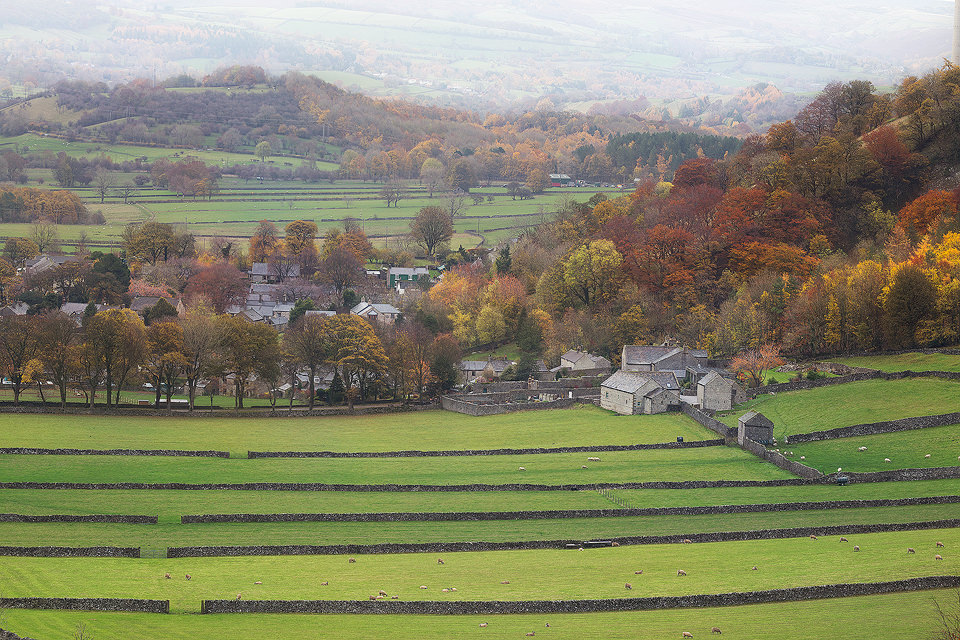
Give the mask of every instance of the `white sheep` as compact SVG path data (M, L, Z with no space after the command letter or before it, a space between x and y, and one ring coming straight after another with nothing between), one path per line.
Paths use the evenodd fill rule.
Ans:
M859 552L860 550L860 549L859 545L855 545L853 549L854 552Z
M935 555L935 559L938 560L943 560L943 558L940 554L936 554L938 555Z
M420 588L418 589L425 590L428 588L426 585L422 585L418 587Z
M525 467L521 466L520 466L518 470L520 471L524 471L526 470Z
M686 576L687 574L684 570L680 569L677 573L678 576Z
M488 626L488 623L484 622L480 623L479 622L479 627L482 628L484 628Z
M885 458L884 461L886 463L890 463L891 461L891 459L889 458Z
M595 462L600 462L600 458L598 457L588 457L588 461Z
M936 543L936 547L939 548L943 548L944 546L944 544L942 542L938 541Z
M862 446L858 448L859 453L860 452L864 452L868 449L867 448L866 446Z
M842 468L840 467L838 467L837 472L842 472Z
M683 632L682 633L682 637L685 638L693 638L693 637L692 633L685 631Z
M800 460L802 461L805 460L805 456L800 456Z
M927 459L931 458L931 454L926 454L925 457L925 459Z

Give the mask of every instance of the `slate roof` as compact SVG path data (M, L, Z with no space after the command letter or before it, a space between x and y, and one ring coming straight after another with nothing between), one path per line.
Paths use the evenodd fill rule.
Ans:
M624 363L632 365L649 365L682 351L680 347L671 347L651 345L626 345L623 349Z
M640 374L620 370L611 375L601 386L627 393L634 394L651 380L648 377Z

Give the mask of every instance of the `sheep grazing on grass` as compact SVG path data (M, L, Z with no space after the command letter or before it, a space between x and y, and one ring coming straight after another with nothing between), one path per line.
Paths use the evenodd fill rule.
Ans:
M625 583L625 589L630 590L632 589L632 584L628 582L629 583Z
M356 559L354 558L349 558L348 561L348 563L356 563Z
M262 585L262 581L255 581L254 585Z
M912 554L915 553L915 549L913 548L909 548L908 547L907 552Z
M383 590L382 589L378 591L379 595L385 596L388 594Z
M693 637L692 633L684 631L683 633L682 631L682 637L685 638L693 638Z
M186 574L185 577L186 580L191 580L191 576L190 574Z
M753 572L758 570L758 565L757 567L756 565L752 567Z
M419 589L426 590L428 587L425 585L421 585L419 588Z
M588 461L595 462L599 462L601 461L599 457L588 457Z
M711 633L722 634L722 631L717 627L713 627L711 631Z
M867 448L866 446L862 446L858 448L859 453L860 452L864 452L868 449Z
M237 601L241 600L241 593L238 593L236 599Z
M457 588L450 588L450 589L452 592L456 592L457 590Z
M488 626L488 623L484 622L480 623L479 622L479 627L482 628L484 628Z
M848 542L848 539L845 537L840 537L840 542Z
M164 579L171 579L171 577L170 573L165 573Z
M530 637L535 636L535 632L527 632L525 635L525 636Z
M805 456L800 456L800 460L802 461L805 460Z
M520 471L524 471L526 470L525 467L521 466L517 469Z
M940 554L936 554L938 555L935 555L935 560L943 560L943 558Z
M860 549L859 545L855 545L853 549L854 552L859 552L860 550Z
M944 546L945 545L941 542L940 541L936 542L936 547L939 548L943 548Z
M927 459L931 458L931 454L927 454L923 457L925 457L925 459Z
M892 459L886 458L884 460L885 463L890 463Z
M369 600L372 601L376 601L377 599L377 597L372 595L370 597L369 595Z
M505 584L503 585L510 584L510 581L507 580L501 581L500 585L501 584Z
M392 598L390 599L394 600L398 600L399 598L399 596L398 595L394 595L390 597Z
M614 541L612 542L611 543L611 547L619 547L621 543Z
M322 581L320 584L323 586L326 586L330 583L327 581Z
M818 539L816 535L812 535L812 534L809 536L811 540L816 540Z
M437 564L440 565L441 565L445 564L442 558L438 558L437 560Z
M692 544L692 540L688 539L684 539L683 538L682 543L687 544Z
M550 628L550 624L549 623L545 623L545 627L548 628Z
M680 569L682 570L678 570L677 575L680 576L686 576L687 574L684 570Z
M842 468L840 467L838 467L837 472L842 472Z
M449 592L449 590L448 588L444 588L441 590L444 594L445 593Z
M641 575L643 574L643 570L639 570L634 572L635 575Z
M589 468L585 465L582 465L581 468L582 469L586 469Z

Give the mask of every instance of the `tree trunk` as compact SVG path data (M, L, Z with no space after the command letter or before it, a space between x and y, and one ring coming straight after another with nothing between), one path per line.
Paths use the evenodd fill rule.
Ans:
M309 369L309 390L310 394L309 403L309 410L314 410L315 394L315 375L316 367L312 365Z

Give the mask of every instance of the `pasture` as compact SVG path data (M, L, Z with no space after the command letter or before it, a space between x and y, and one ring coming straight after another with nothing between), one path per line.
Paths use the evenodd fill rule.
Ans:
M833 640L842 628L842 637L852 640L897 640L928 637L937 631L935 601L946 607L957 602L956 592L949 590L901 593L801 602L789 602L735 607L587 614L472 616L379 615L375 616L270 614L256 615L168 615L26 610L7 610L4 615L6 629L50 640L72 640L79 623L98 640L126 640L133 637L147 638L232 640L239 637L328 638L359 640L381 637L414 640L521 638L533 631L537 637L596 640L657 640L680 637L683 630L691 632L695 638L707 638L715 625L723 630L722 636L755 640Z
M724 423L736 427L739 416L749 410L759 411L774 422L774 436L781 440L787 435L924 415L933 415L957 411L960 383L931 378L914 378L898 380L871 380L775 394L763 394L717 417Z
M831 361L852 366L870 368L888 372L905 371L943 371L960 372L960 355L935 353L910 352L901 354L836 358Z
M130 428L131 419L123 416L28 414L18 416L16 420L0 420L0 443L5 447L175 449L230 451L233 457L245 457L247 451L352 451L447 450L612 445L670 442L682 435L688 441L714 439L716 435L683 415L621 416L595 407L583 406L575 409L539 411L483 417L473 417L438 410L372 415L308 418L262 417L245 418L231 417L137 416L135 429ZM518 420L522 420L523 428L517 429Z

